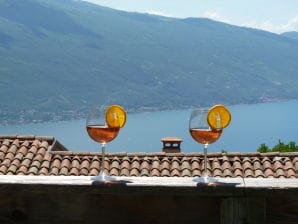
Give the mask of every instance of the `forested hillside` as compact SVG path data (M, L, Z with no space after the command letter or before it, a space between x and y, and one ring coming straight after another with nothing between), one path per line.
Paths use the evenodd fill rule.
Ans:
M81 1L67 0L0 0L0 113L2 123L16 121L21 122L69 119L83 116L91 105L117 103L122 105L130 111L175 109L220 103L231 104L260 102L274 100L298 98L298 46L297 41L289 37L258 30L240 27L201 18L176 19L144 14L124 12L102 7Z

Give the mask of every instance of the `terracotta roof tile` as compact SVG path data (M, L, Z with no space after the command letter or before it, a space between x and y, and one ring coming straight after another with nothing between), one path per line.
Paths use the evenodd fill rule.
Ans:
M174 177L179 177L180 175L180 173L179 169L175 169L171 171L171 176Z
M249 168L245 170L244 173L244 177L247 178L254 177L254 172L250 169Z
M118 169L114 168L111 168L110 172L108 173L112 176L119 176L119 172Z
M293 169L294 171L294 167L293 164L290 159L289 157L286 157L284 161L284 165L285 163L284 168L286 170Z
M123 168L120 170L120 174L118 175L123 176L130 176L129 169L125 168Z
M6 174L7 170L8 170L7 166L3 165L1 165L0 168L0 173L2 174Z
M182 169L181 176L184 177L191 177L191 173L189 169L184 169L183 171Z
M22 161L21 166L23 166L27 168L29 167L32 161L31 159L27 158L26 158Z
M287 171L287 177L290 178L297 178L298 177L294 170L292 169L291 169Z
M61 175L65 176L69 175L69 174L68 170L69 171L68 167L61 167L59 174L59 175ZM55 175L56 175L59 173L56 174L56 172L54 173L53 171L54 176Z
M243 177L243 174L242 169L236 169L234 172L234 177Z
M79 175L79 171L77 167L72 167L69 173L69 175L74 176L78 176Z
M30 174L33 175L37 175L38 173L38 168L33 166L29 168L28 172L29 176Z
M17 172L18 175L22 174L25 175L27 174L28 168L25 166L23 166L21 165Z
M266 169L264 172L265 177L274 177L274 173L272 169Z
M264 179L265 176L262 170L259 169L255 170L254 178L255 177L259 178L257 177L263 177Z
M99 174L99 170L98 169L94 169L94 168L90 170L89 175L92 176L97 176Z
M282 168L280 168L276 170L276 177L280 178L281 177L286 177L286 175Z
M50 167L53 168L58 168L62 167L61 164L61 158L57 158L56 155L53 159Z
M229 169L224 169L223 172L223 177L233 177L232 171Z
M31 165L31 167L34 167L39 168L41 164L41 162L39 161L33 161Z
M60 169L56 167L52 167L50 170L49 175L54 175L55 176L59 174Z
M147 169L142 169L140 173L140 176L144 177L145 175L145 177L148 176L146 177L150 176L149 170Z
M162 171L165 170L169 171L170 169L170 162L168 158L166 157L162 159L161 164L161 169Z
M147 157L145 157L141 164L140 169L143 170L149 170L150 169L150 165L149 160ZM298 163L297 164L298 166Z
M120 168L121 170L125 169L129 170L130 168L130 161L128 157L124 157L122 162L121 163Z
M226 160L225 160L222 165L222 168L224 171L227 170L231 171L232 168L230 162Z
M160 176L160 171L157 169L155 168L151 170L150 176L155 177L156 176Z
M192 175L194 177L203 175L202 174L200 170L199 170L193 170Z
M184 170L184 169L191 170L190 159L185 157L183 157L181 164L181 169Z
M0 136L0 175L91 175L98 175L101 164L101 154L99 153L65 151L65 147L58 142L53 137L43 136ZM162 152L158 153L115 153L107 154L104 163L105 170L111 175L122 176L166 176L189 177L201 176L204 168L204 157L202 153L191 153L187 154L181 153L169 154ZM247 177L266 178L270 177L279 178L297 178L298 168L298 153L281 153L276 152L272 153L212 153L208 154L207 168L209 174L218 177Z
M216 177L222 177L223 175L223 173L221 169L215 169L213 172L213 176Z
M0 152L0 162L4 159L5 155L5 153L1 151Z
M39 171L39 175L48 175L48 169L44 167L42 167Z
M139 169L135 168L132 168L131 173L130 171L130 176L139 176Z

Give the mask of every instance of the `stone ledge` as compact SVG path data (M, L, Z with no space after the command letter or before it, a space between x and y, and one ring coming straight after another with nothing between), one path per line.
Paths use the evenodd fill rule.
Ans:
M2 175L0 178L0 184L29 184L62 185L86 185L86 186L94 184L93 176L35 176L13 175ZM269 178L217 178L222 186L227 185L234 185L235 188L274 188L278 189L291 188L298 188L298 178L285 179ZM193 178L187 177L116 177L116 179L123 183L127 186L132 186L171 187L198 187L199 184L193 181Z

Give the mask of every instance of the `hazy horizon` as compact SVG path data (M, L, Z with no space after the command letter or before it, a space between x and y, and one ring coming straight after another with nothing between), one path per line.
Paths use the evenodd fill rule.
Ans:
M290 0L279 1L277 0L265 0L261 1L255 0L248 1L240 0L223 0L219 1L215 0L206 1L198 0L190 0L186 1L178 0L150 0L152 1L140 0L82 0L96 4L120 10L134 12L146 13L170 17L180 18L195 17L212 19L234 25L260 29L279 34L282 33L292 31L298 31L298 1Z

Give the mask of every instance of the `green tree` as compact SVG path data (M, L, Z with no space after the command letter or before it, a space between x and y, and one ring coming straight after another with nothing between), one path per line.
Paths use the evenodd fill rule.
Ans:
M260 145L257 151L261 153L265 153L270 151L269 147L265 144L264 143Z
M265 143L261 144L257 150L257 151L261 153L272 152L298 152L298 145L293 141L291 141L287 144L286 144L280 140L279 139L278 144L277 144L270 149Z

